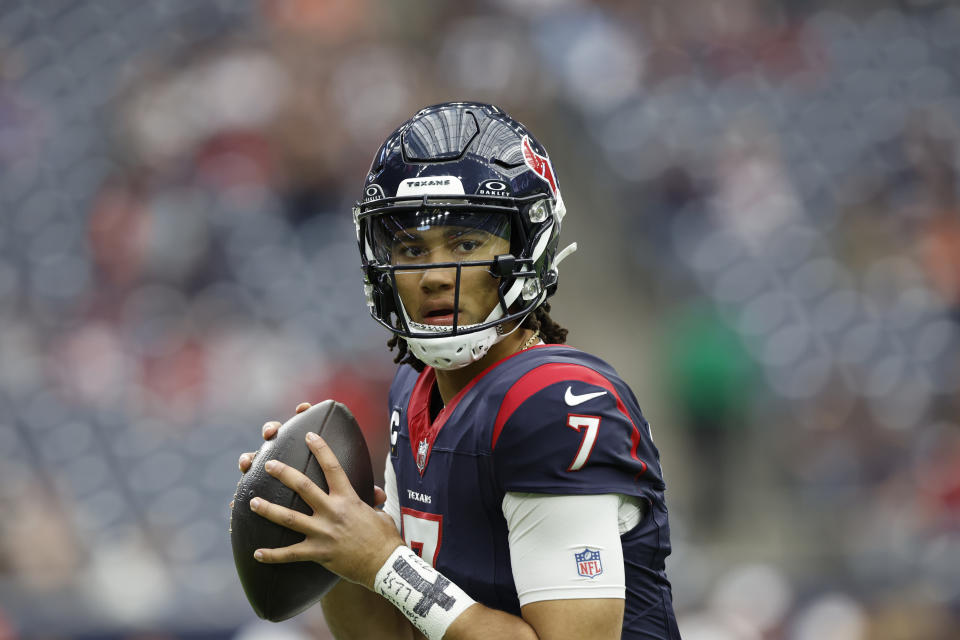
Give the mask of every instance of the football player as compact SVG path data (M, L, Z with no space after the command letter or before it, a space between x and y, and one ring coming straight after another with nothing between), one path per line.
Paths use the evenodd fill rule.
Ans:
M310 517L258 499L254 511L307 537L292 547L256 551L261 562L316 561L345 578L321 600L326 620L337 638L522 639L679 639L664 562L671 549L659 454L632 391L607 362L565 345L566 331L550 318L547 300L557 289L559 263L576 245L560 250L557 243L565 210L556 175L544 148L524 126L493 105L457 102L424 108L389 136L375 156L354 214L370 314L391 332L399 366L388 399L390 449L377 511L358 499L332 453L319 438L307 438L331 486L327 494L295 470L276 462L267 471L298 492L317 512ZM264 426L264 437L271 438L280 424L274 421ZM242 455L241 470L249 469L253 454Z

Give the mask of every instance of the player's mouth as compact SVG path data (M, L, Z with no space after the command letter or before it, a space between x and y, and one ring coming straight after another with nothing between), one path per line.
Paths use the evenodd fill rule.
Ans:
M454 322L454 306L448 303L438 302L424 305L421 309L421 323L426 324L440 326L452 326ZM458 324L462 325L465 321L463 310L461 309L458 315Z
M426 324L442 326L452 326L454 321L454 316L453 309L436 309L438 310L431 311L424 315L423 319L423 323ZM458 319L461 325L463 320L462 315Z

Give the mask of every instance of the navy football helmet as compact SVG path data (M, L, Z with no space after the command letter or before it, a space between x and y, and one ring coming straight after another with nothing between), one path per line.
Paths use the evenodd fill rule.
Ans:
M496 106L481 103L451 102L424 108L389 136L376 154L364 184L363 196L354 208L354 212L368 304L372 318L404 339L417 359L434 368L455 369L476 361L508 333L503 326L516 320L516 326L557 290L559 262L577 247L575 243L557 252L559 230L565 210L555 174L545 151L525 127ZM398 294L397 274L428 269L456 269L452 320L440 325L415 322ZM416 260L422 253L403 245L403 240L432 227L452 228L496 238L497 253L477 253L441 262ZM460 323L459 308L461 277L466 269L482 269L498 280L497 301L483 322Z

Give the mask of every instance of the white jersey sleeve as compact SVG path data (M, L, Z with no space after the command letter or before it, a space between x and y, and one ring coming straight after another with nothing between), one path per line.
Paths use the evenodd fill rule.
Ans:
M572 495L554 495L508 492L503 499L502 508L508 526L512 571L521 606L543 600L591 598L625 598L625 574L620 534L638 523L643 514L640 501L616 494Z
M384 488L387 498L383 506L383 510L393 519L398 531L401 531L401 516L399 502L398 487L396 475L388 453L386 460L384 476Z

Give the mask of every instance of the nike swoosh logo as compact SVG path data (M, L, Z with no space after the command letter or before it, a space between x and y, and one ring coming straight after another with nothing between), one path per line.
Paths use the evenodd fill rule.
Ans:
M567 405L571 406L575 406L594 398L604 395L608 392L602 391L578 395L576 395L572 392L572 388L569 385L565 393L564 399Z

